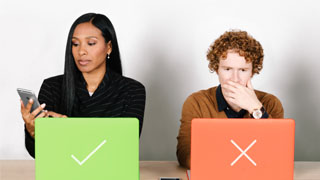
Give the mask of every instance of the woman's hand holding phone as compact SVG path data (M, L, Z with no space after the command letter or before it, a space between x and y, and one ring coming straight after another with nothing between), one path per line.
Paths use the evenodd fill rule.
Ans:
M47 113L49 117L56 117L61 118L65 118L68 116L60 114L52 111L48 111Z
M35 134L35 118L38 117L48 117L48 111L43 111L46 105L47 104L42 104L32 112L30 113L31 108L33 103L34 103L32 99L30 99L27 105L28 106L24 106L23 102L24 101L20 100L21 106L21 111L22 117L26 125L26 128L29 133L33 138ZM40 113L38 116L36 115L39 113Z
M22 100L20 100L21 106L21 111L22 117L26 125L26 128L30 135L34 138L35 134L35 119L39 117L39 118L42 117L66 117L68 116L64 115L51 111L44 110L46 103L42 104L32 112L30 113L31 108L33 103L33 101L31 98L26 106L25 107ZM40 115L37 115L38 114Z

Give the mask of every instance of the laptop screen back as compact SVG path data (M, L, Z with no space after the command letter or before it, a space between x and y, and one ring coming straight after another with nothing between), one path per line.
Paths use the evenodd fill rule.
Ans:
M37 118L35 126L35 147L36 169L36 179L40 180L75 179L79 180L98 179L130 179L139 180L139 124L137 118Z
M216 179L233 180L235 179L240 180L293 180L294 156L294 121L291 119L262 119L258 120L254 119L193 119L191 131L191 174L192 180Z

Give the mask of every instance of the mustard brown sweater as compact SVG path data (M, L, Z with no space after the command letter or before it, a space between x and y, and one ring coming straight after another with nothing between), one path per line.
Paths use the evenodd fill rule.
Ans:
M179 134L177 138L178 142L177 149L177 157L180 165L190 169L191 133L191 122L193 118L228 118L223 110L219 112L216 94L217 87L213 87L206 90L202 90L192 94L188 97L184 103L182 110L181 124L180 127ZM259 100L263 105L270 118L284 118L284 111L281 103L279 99L273 95L260 91L255 90L256 95ZM251 118L249 113L247 111L243 118Z

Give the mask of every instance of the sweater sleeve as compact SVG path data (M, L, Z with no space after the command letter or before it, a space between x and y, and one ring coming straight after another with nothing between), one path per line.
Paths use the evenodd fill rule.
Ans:
M195 98L192 95L188 97L184 103L182 110L181 125L180 124L179 134L177 138L178 141L176 154L179 162L181 166L188 168L190 168L190 162L191 142L191 122L193 118L199 118L201 117L201 113L199 110L199 106Z
M46 105L45 109L49 111L52 111L53 109L52 95L51 88L48 82L47 83L46 80L42 83L42 85L39 92L38 99L40 103L41 104L45 103ZM35 140L29 133L25 126L25 146L29 154L34 158L35 158Z
M146 94L145 87L140 83L136 81L135 80L133 84L131 84L128 97L128 102L126 105L125 111L123 112L122 116L125 117L134 117L138 119L139 121L139 137L141 134L143 124L144 112L145 108Z
M265 109L269 116L268 118L280 118L278 119L284 118L284 110L282 105L280 101L276 96L269 94L268 93L267 97L262 100L262 103L265 108Z

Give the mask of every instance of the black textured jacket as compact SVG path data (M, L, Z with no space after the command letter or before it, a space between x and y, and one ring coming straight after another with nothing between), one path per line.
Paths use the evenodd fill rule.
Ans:
M141 135L141 131L143 122L146 95L144 86L137 81L120 75L108 69L104 78L92 96L90 96L86 86L86 82L82 75L79 75L79 81L76 82L76 93L75 102L72 114L72 117L135 117L139 119L139 131ZM38 98L40 103L45 103L46 105L45 109L49 111L53 111L61 114L65 114L61 109L60 105L62 89L63 75L53 77L49 78L44 81L41 87ZM35 141L25 128L25 146L31 156L35 158L34 146L35 148Z

